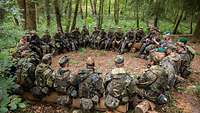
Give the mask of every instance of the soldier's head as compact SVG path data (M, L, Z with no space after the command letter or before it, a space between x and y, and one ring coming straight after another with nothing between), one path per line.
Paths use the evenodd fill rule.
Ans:
M83 29L87 29L86 25L83 25Z
M114 30L113 27L110 27L109 30L110 32Z
M51 65L52 61L52 55L50 54L46 54L42 57L42 61L43 63Z
M189 39L185 37L181 37L178 41L178 42L184 44L182 45L186 45L189 40Z
M60 58L59 61L59 65L62 67L68 66L69 64L69 58L66 56L64 56Z
M36 35L36 31L34 30L32 30L29 32L30 36L35 36Z
M118 27L117 30L117 32L122 32L122 28L120 27Z
M175 51L176 51L176 46L174 45L169 45L166 50L165 52L167 56L168 55Z
M92 57L88 57L86 63L86 67L89 69L94 69L95 65L94 59Z
M124 65L124 57L121 55L117 55L115 58L114 62L115 62L116 67L123 67Z
M103 28L101 28L101 30L103 33L105 29Z

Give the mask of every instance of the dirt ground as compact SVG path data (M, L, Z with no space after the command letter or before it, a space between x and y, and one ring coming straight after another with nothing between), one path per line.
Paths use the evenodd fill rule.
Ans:
M179 91L175 90L172 92L173 102L173 107L166 106L160 109L161 113L200 113L200 99L193 93L189 92L193 87L195 84L199 84L200 78L200 53L200 46L197 44L193 44L192 47L197 51L198 55L196 55L192 63L193 74L186 80L187 81L180 86L186 90L182 91ZM58 62L59 58L65 55L69 57L70 59L70 64L68 68L74 73L72 74L77 74L78 70L85 68L85 63L88 56L93 57L95 60L96 67L101 73L102 71L102 78L107 73L113 68L114 68L114 58L117 54L117 53L109 51L103 51L87 49L81 49L80 51L67 53L55 56L53 59L52 66L55 69L59 68ZM136 58L134 53L127 53L123 55L125 58L125 66L128 72L129 71L134 76L136 76L142 74L142 73L146 67L146 63L148 62L142 59ZM69 109L53 105L35 104L36 105L32 105L25 110L23 111L27 111L33 113L68 113ZM23 112L26 113L28 112Z

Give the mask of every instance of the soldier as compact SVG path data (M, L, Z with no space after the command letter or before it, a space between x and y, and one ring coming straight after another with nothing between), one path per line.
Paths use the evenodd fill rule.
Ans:
M46 54L51 53L53 50L53 46L51 42L51 35L50 37L49 33L47 29L41 39L42 43L41 47L42 46L43 55Z
M81 34L78 27L77 27L73 30L72 30L71 34L71 38L74 39L73 41L78 48L77 49L80 47L81 47L82 42L81 38Z
M98 36L99 36L100 31L99 30L95 25L94 30L94 32L93 30L90 40L91 38L90 42L91 46L93 49L97 48L95 44L96 41Z
M52 60L52 56L51 54L47 54L43 56L42 61L39 65L37 65L35 72L35 82L36 88L35 86L32 90L33 95L36 97L41 99L42 98L47 95L50 91L50 90L53 86L54 80L53 74L52 76L53 71L51 67Z
M111 49L114 36L114 32L112 27L110 27L106 37L105 46L105 50L110 50Z
M80 83L79 86L79 94L81 105L81 109L85 112L89 112L94 110L94 106L98 103L100 102L100 99L103 95L104 91L103 85L103 81L101 77L100 76L101 73L97 72L95 68L95 64L94 60L90 57L87 59L86 68L87 69L82 69L78 74L78 83Z
M123 53L129 51L131 49L133 42L134 44L135 37L135 33L133 28L131 28L131 30L126 33L124 38L122 42L122 46L120 52Z
M54 53L56 54L57 52L58 54L63 53L64 47L65 49L65 44L63 36L64 35L61 30L58 29L58 30L54 36L53 37L53 44L55 49Z
M54 81L53 86L56 91L62 94L66 95L68 96L60 96L57 101L59 103L57 104L64 105L71 104L72 99L70 98L75 97L79 94L77 94L77 90L75 90L75 88L72 84L72 83L71 79L72 81L71 71L69 69L65 69L67 66L68 68L69 62L69 58L66 56L64 56L60 58L59 61L60 68L59 69L54 71L53 74L55 80Z
M124 34L121 28L122 27L118 27L118 29L114 34L114 40L112 46L115 51L120 52L121 46L121 42L123 38Z
M82 30L81 33L82 41L83 45L81 46L86 47L88 46L90 36L89 35L89 31L85 25L84 25Z
M135 42L138 43L145 37L145 34L143 28L140 28L136 30L135 38Z
M124 69L124 60L123 56L119 55L115 57L115 64L116 68L115 68L109 73L108 74L105 78L104 82L104 86L106 90L105 93L105 104L108 108L110 110L115 112L116 108L117 108L121 105L126 105L129 101L133 97L137 95L143 96L141 95L143 91L137 88L136 84L137 82L137 80L131 77L129 73Z
M186 78L190 75L192 70L190 66L193 59L195 55L195 50L191 48L191 47L187 45L188 39L183 37L184 38L180 38L176 45L177 45L177 53L180 54L181 60L181 65L179 71L181 76L185 78Z
M37 64L38 66L39 61L39 57L36 53L29 50L27 50L23 52L21 57L19 61L17 62L16 67L16 74L17 78L16 82L18 85L19 86L18 89L14 89L15 91L13 92L18 93L21 91L19 90L24 91L30 91L30 89L34 87L35 75L35 71Z
M103 49L105 46L105 42L107 33L104 31L104 28L102 28L99 34L100 40L97 42L99 42L98 45L98 49Z
M140 87L144 89L145 93L144 98L148 100L152 101L158 104L165 104L169 101L168 97L167 93L168 95L169 85L168 81L169 79L167 72L166 74L165 68L158 65L154 65L147 69L142 76L138 79L139 83L137 85Z
M29 46L31 50L37 53L40 57L41 59L43 55L42 52L41 41L39 37L36 33L36 31L30 31L29 35L30 33L29 44L30 42Z
M146 54L147 56L149 51L157 46L159 46L160 37L160 33L158 29L154 27L151 27L150 30L149 34L141 40L142 44L142 46L139 52L139 57L144 58Z

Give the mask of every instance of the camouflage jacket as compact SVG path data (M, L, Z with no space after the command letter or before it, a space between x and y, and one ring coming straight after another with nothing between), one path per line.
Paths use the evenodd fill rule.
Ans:
M49 65L43 63L39 64L36 68L35 75L35 80L36 78L35 83L36 85L42 87L51 87L53 86L54 78L52 75L53 71L50 66L51 65Z
M137 81L137 80L132 78L129 73L126 72L124 68L116 68L114 69L109 73L108 74L105 78L104 82L104 86L106 89L106 95L110 95L114 97L119 99L120 100L124 97L129 97L133 95L134 94L139 93L139 90L136 85Z
M93 98L95 96L102 97L104 92L103 83L103 81L101 77L100 76L101 73L88 69L84 69L80 71L78 76L79 88L79 96L82 98Z
M66 70L63 68L59 68L59 69L54 71L53 74L54 80L53 87L54 87L56 91L64 93L67 93L67 88L71 85L70 78L71 71L70 70Z

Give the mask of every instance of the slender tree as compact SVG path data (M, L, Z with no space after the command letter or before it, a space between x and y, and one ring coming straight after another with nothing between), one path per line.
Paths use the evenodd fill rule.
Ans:
M26 4L25 0L17 0L18 5L20 9L20 14L21 12L22 16L21 22L24 29L26 29Z
M118 25L119 21L119 0L115 0L114 5L114 16L115 24Z
M67 13L67 19L66 32L69 32L70 25L71 23L72 9L72 0L68 0L67 5L67 10L68 8Z
M80 4L79 2L80 6L80 11L81 19L84 19L82 6L82 0L80 0Z
M61 20L61 16L59 6L59 0L54 0L54 5L55 13L56 17L57 29L62 31L63 32Z
M193 34L193 36L195 41L200 41L200 15L199 15L196 26L195 30Z
M35 3L31 0L26 0L26 29L29 30L36 30L36 14Z
M98 25L97 23L98 27L98 28L102 28L103 20L103 10L104 0L100 0L99 10L98 21Z
M45 10L46 14L47 28L51 27L50 26L51 20L50 11L51 7L50 9L50 2L49 4L50 0L45 0Z
M80 0L76 0L76 4L75 8L74 15L72 22L71 30L73 30L76 26L76 20L78 12L79 4Z

